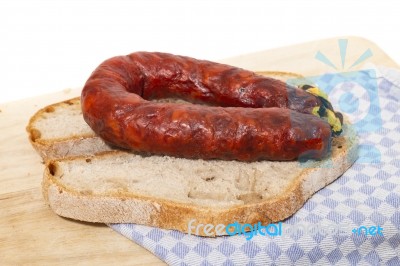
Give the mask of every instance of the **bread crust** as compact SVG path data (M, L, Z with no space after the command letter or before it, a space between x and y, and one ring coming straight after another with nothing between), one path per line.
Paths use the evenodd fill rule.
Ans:
M347 135L335 139L334 147L330 158L318 163L318 167L309 168L304 171L282 192L280 196L254 203L225 208L216 208L204 206L199 206L133 193L118 193L99 195L78 192L73 188L65 186L57 177L57 171L58 163L62 161L86 160L89 156L83 156L47 161L43 179L43 195L47 202L54 212L61 216L83 221L105 223L135 223L167 229L173 229L188 233L188 224L190 220L195 219L197 224L222 224L226 225L234 222L254 224L259 222L267 224L284 220L300 209L309 198L316 192L332 182L348 169L357 157L357 144L355 135ZM96 155L96 158L116 156L124 151L111 151ZM200 229L199 236L217 236L206 234ZM327 163L333 164L327 169L323 165ZM191 230L192 235L197 233ZM275 163L267 161L264 163Z
M85 134L79 134L61 138L54 138L48 139L42 137L42 130L37 126L37 122L42 119L45 119L46 115L55 111L55 110L64 108L67 106L75 106L80 108L80 97L76 97L71 99L49 105L37 111L30 119L26 129L30 143L43 159L45 161L58 158L65 158L87 154L88 150L92 155L104 151L110 151L114 148L107 144L100 138L95 135L94 132L90 131Z

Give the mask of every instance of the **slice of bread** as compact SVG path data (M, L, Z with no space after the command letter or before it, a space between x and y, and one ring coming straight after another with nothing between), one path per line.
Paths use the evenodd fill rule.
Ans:
M248 163L233 161L214 161L193 160L163 156L146 156L120 151L111 151L100 154L47 161L43 182L43 194L53 211L61 216L89 222L118 223L135 223L188 232L188 223L195 218L197 224L229 224L234 222L254 224L258 222L264 224L283 220L298 210L313 194L333 181L346 171L356 158L356 138L352 131L346 126L345 135L334 140L332 154L329 159L308 165L297 162L275 162L265 161Z
M188 227L189 222L194 220L197 225L204 224L229 224L234 222L254 224L260 222L264 224L280 221L292 215L316 192L335 180L350 167L357 157L357 140L355 132L346 123L342 135L334 139L330 157L322 161L294 162L279 162L263 161L250 163L246 162L211 160L195 160L162 156L152 156L114 149L97 137L84 121L81 113L79 97L48 106L38 111L31 119L27 128L32 144L46 162L46 166L43 179L43 196L55 213L61 216L89 222L116 223L136 223L168 229L173 229L205 236L203 229L196 231ZM211 236L220 235L217 231L205 234Z
M112 147L108 146L104 141L95 134L83 119L79 97L50 105L43 108L32 116L27 127L30 142L35 149L45 161L50 159L59 158L64 158L87 154L95 154L100 152L112 150Z

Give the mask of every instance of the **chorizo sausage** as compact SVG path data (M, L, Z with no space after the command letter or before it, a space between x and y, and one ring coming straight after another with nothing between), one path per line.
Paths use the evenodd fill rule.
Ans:
M322 159L330 149L332 132L329 124L311 113L313 108L322 104L316 96L294 87L287 86L284 82L258 75L250 71L218 63L163 53L138 52L125 56L120 56L109 59L96 68L87 81L82 91L81 100L84 119L93 130L106 141L117 146L138 151L188 158L217 159L246 161L265 160L292 160L300 158ZM212 106L192 104L164 103L148 101L166 97L177 97L196 103L206 103Z

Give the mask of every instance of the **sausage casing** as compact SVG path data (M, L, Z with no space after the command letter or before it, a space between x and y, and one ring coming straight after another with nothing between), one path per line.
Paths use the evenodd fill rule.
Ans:
M312 108L321 104L319 99L313 95L277 80L258 75L250 71L218 63L162 53L137 52L126 56L115 57L105 61L90 76L83 89L81 99L84 119L95 132L108 142L120 147L157 154L161 154L189 158L238 160L244 161L265 160L292 160L300 158L322 159L329 151L332 132L329 124L311 113ZM177 97L196 103L205 103L212 106L170 103L151 102L156 98Z

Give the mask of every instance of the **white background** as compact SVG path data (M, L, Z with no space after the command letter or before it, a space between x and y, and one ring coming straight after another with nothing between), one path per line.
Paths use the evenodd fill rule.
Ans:
M391 56L396 62L400 62L400 28L399 1L346 1L342 0L320 1L134 1L14 1L0 1L0 103L70 88L82 87L88 76L100 62L112 56L129 53L140 50L170 52L210 60L215 60L240 54L325 38L352 35L364 37L373 41Z

